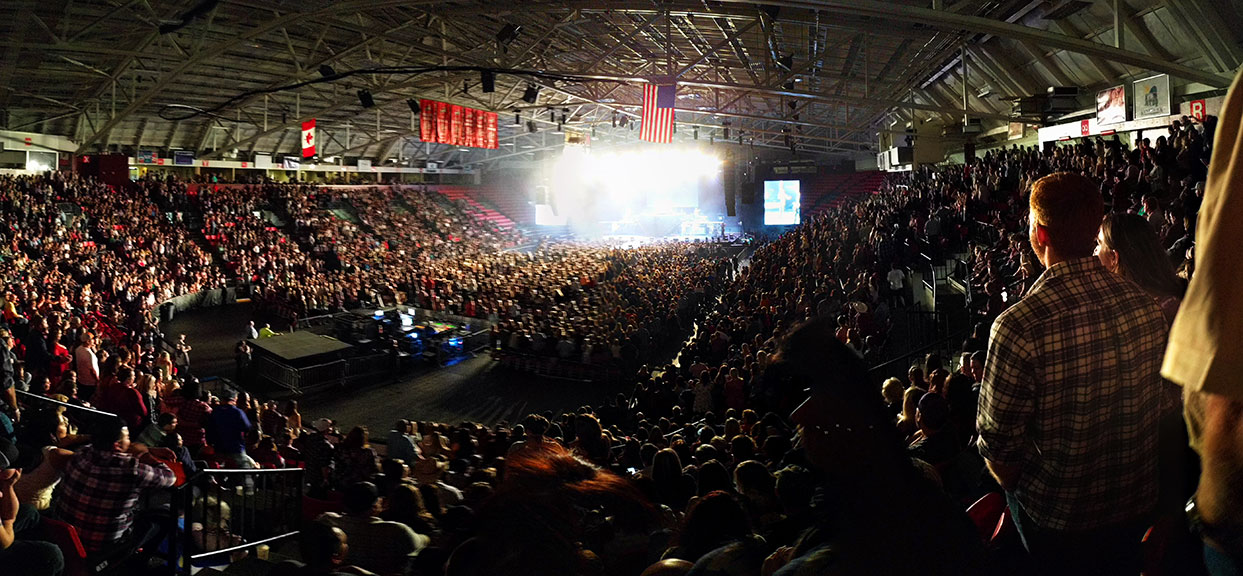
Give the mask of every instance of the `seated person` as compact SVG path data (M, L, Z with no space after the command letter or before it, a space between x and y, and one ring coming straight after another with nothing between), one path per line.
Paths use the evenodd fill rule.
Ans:
M908 448L910 455L935 466L939 466L953 459L959 451L959 445L955 438L953 429L949 425L949 406L944 397L934 392L925 393L918 406L916 420L919 430L915 439Z
M156 535L159 527L148 521L135 522L135 509L141 494L149 489L171 487L176 481L173 471L157 460L153 454L167 460L176 459L176 455L168 449L153 448L148 451L138 446L131 446L128 428L119 419L107 419L100 422L92 437L92 444L79 450L65 470L57 508L59 518L75 526L88 553L96 553L115 544L140 546Z
M278 564L270 571L269 576L376 576L371 572L353 565L344 565L349 550L347 534L340 529L319 523L311 523L302 529L299 535L299 545L303 562L288 560Z
M379 497L377 488L369 482L360 482L348 486L344 492L344 503L345 514L325 513L317 521L338 528L345 532L350 542L354 542L352 559L360 566L383 576L406 573L412 558L431 541L428 536L417 534L406 525L377 518Z
M64 570L64 558L59 548L52 543L29 540L25 538L17 539L17 535L38 526L39 513L30 505L20 504L14 488L22 476L20 471L12 467L11 460L17 460L17 451L12 443L0 438L0 568L5 573L38 576L57 576Z

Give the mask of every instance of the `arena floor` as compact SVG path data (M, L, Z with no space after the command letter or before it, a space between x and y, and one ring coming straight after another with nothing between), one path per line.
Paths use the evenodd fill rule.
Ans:
M345 395L315 397L300 402L305 424L321 416L337 420L342 427L366 425L375 439L382 440L385 433L397 419L451 422L472 421L490 425L503 421L516 422L528 413L574 409L585 404L594 405L609 399L624 387L546 379L503 369L482 354L443 368L415 372L394 382L378 382ZM192 347L192 369L199 377L218 376L232 378L235 372L233 350L253 313L249 303L180 313L163 329L170 339L183 332Z

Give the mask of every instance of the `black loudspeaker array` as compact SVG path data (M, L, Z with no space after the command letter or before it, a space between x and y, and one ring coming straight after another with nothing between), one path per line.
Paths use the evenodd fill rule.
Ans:
M723 173L722 180L726 210L729 217L736 217L736 199L738 187L738 171L736 165L730 161L726 161L723 168Z

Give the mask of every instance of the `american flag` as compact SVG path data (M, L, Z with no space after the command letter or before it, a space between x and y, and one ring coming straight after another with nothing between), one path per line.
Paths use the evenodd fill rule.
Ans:
M670 143L672 139L674 118L675 96L675 85L657 85L648 83L644 85L642 114L641 118L640 139L646 141L657 143Z

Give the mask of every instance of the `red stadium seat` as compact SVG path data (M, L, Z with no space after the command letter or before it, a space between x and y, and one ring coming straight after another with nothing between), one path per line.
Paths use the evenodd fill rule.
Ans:
M1000 522L1006 515L1007 507L1004 495L999 492L992 492L982 497L967 509L967 514L976 526L982 541L990 541L994 539L999 529Z
M339 493L330 493L328 499L318 499L304 495L302 503L302 516L304 521L313 521L326 512L339 512L343 511L343 495Z
M65 562L65 570L62 576L87 576L87 554L75 527L67 523L44 516L41 520L42 528L49 541L55 544L61 549Z

